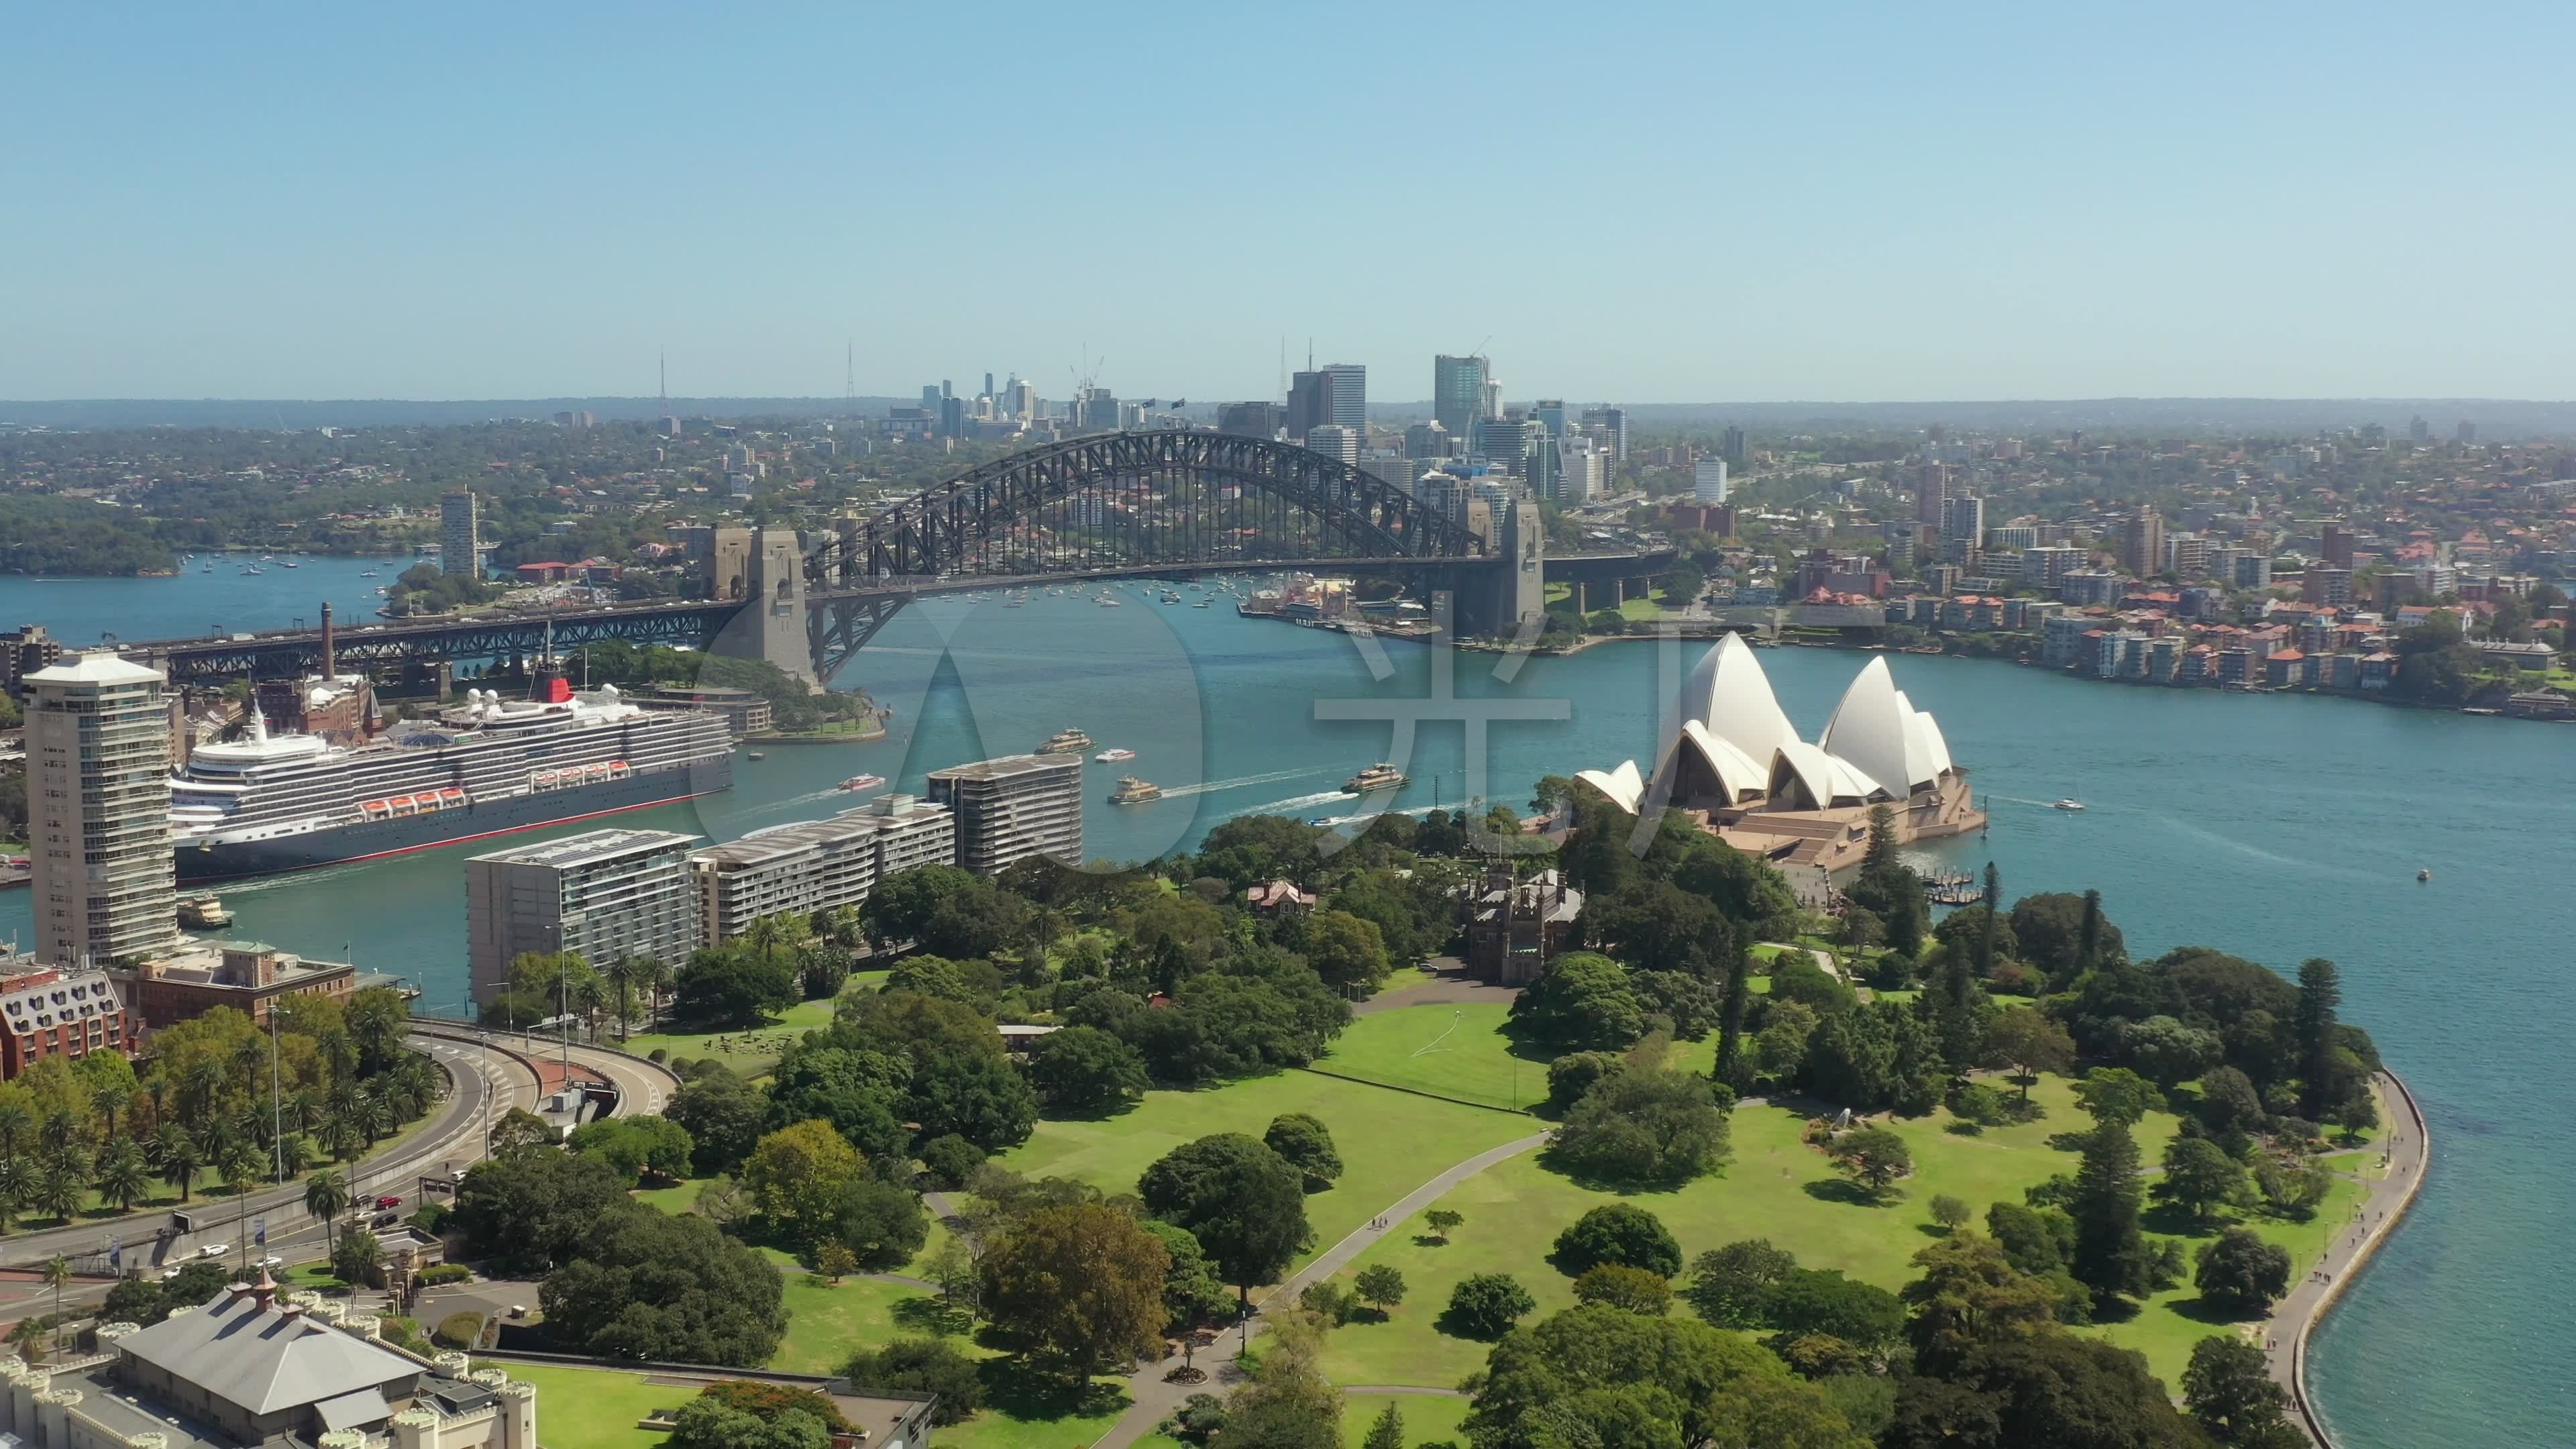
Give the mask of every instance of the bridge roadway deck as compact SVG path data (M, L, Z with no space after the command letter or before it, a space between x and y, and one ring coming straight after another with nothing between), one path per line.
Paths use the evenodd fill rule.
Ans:
M366 665L535 653L549 635L560 649L605 639L701 646L718 635L743 607L742 601L638 601L594 607L357 624L334 630L335 663ZM1491 558L1427 559L1394 556L1321 559L1162 561L1033 574L881 578L808 590L807 610L820 613L867 599L903 599L1129 578L1186 578L1218 573L1291 570L1341 572L1446 571L1491 567L1503 561ZM319 668L321 631L314 628L118 643L119 652L160 663L174 682L197 682L236 677L290 677ZM1657 572L1671 563L1671 551L1560 555L1545 560L1551 581L1592 581Z

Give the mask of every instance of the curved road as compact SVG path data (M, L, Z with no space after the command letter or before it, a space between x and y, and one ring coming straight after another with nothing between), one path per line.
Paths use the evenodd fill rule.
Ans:
M139 1261L149 1268L180 1263L211 1244L227 1247L233 1260L248 1265L251 1224L265 1217L271 1250L308 1236L320 1239L324 1229L303 1208L303 1185L296 1183L254 1192L243 1200L199 1199L185 1209L195 1223L193 1232L156 1240L155 1235L172 1223L166 1210L29 1232L0 1241L0 1268L29 1269L56 1255L78 1258L106 1253L112 1239L123 1243L129 1270ZM537 1081L527 1068L499 1054L441 1035L413 1032L410 1042L443 1066L454 1085L427 1122L384 1154L361 1160L350 1172L352 1190L360 1196L401 1195L407 1203L417 1195L419 1176L463 1169L482 1156L485 1125L512 1107L533 1107L538 1099ZM106 1291L106 1280L94 1280L66 1292L65 1303ZM0 1294L0 1316L24 1296Z

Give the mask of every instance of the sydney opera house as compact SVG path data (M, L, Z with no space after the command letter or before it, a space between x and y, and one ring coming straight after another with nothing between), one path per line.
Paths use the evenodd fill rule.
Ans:
M1890 805L1901 842L1978 831L1985 822L1933 716L1915 708L1893 681L1885 656L1872 658L1849 686L1815 744L1802 739L1778 703L1754 649L1732 633L1721 638L1690 674L1650 778L1630 760L1612 771L1586 770L1578 775L1633 814L1657 807L1688 811L1735 846L1783 865L1813 866L1829 872L1857 864L1866 851L1870 810L1880 804Z

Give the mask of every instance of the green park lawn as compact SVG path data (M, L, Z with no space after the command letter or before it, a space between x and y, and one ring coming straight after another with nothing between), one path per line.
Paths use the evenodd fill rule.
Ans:
M770 1025L746 1031L638 1034L617 1045L635 1055L644 1056L659 1048L669 1056L694 1060L714 1059L740 1075L752 1078L766 1073L799 1033L830 1026L834 1004L827 1000L801 1002L772 1020Z
M1406 1007L1356 1018L1317 1066L1334 1073L1500 1107L1525 1108L1546 1100L1546 1052L1525 1048L1517 1050L1501 1032L1510 1008L1500 1003Z
M1418 1221L1380 1241L1345 1273L1382 1261L1404 1273L1409 1295L1387 1323L1359 1321L1335 1331L1325 1369L1336 1382L1452 1386L1483 1363L1488 1345L1439 1333L1433 1323L1457 1283L1474 1273L1505 1272L1517 1277L1539 1303L1539 1317L1572 1306L1571 1280L1546 1263L1556 1234L1593 1206L1626 1199L1658 1214L1690 1257L1738 1239L1761 1237L1795 1253L1804 1267L1832 1268L1894 1290L1912 1275L1910 1256L1937 1236L1926 1209L1934 1194L1958 1195L1980 1212L1994 1200L2020 1201L2026 1188L2075 1166L2074 1155L2048 1148L2046 1138L2090 1123L2074 1106L2071 1082L2048 1077L2033 1092L2049 1112L2042 1120L1967 1137L1945 1132L1950 1114L1891 1124L1912 1149L1918 1166L1900 1194L1876 1205L1858 1198L1819 1152L1800 1142L1803 1115L1780 1107L1745 1107L1733 1114L1733 1161L1719 1174L1674 1190L1619 1194L1581 1187L1532 1156L1513 1159L1459 1186L1441 1204L1465 1217L1449 1245L1440 1245ZM2183 1338L2162 1320L2184 1321L2165 1303L2155 1303L2134 1322L2111 1330L2116 1340L2147 1349L2171 1383L2200 1328ZM2154 1163L2176 1130L2175 1118L2157 1113L2138 1130L2142 1159Z
M1097 1119L1041 1121L1030 1141L996 1159L999 1165L1029 1176L1066 1176L1093 1183L1108 1192L1132 1192L1146 1167L1173 1149L1207 1134L1237 1132L1259 1138L1273 1118L1288 1112L1310 1112L1330 1128L1346 1168L1335 1188L1309 1196L1305 1205L1316 1235L1308 1256L1319 1253L1447 1168L1492 1147L1528 1135L1544 1125L1518 1114L1477 1108L1306 1072L1293 1071L1197 1092L1154 1091L1125 1113ZM1410 1008L1382 1016L1450 1011L1442 1008Z
M1467 1438L1459 1429L1470 1408L1467 1398L1417 1395L1346 1395L1341 1437L1346 1446L1362 1445L1373 1420L1391 1402L1397 1406L1402 1419L1403 1442L1409 1446L1441 1441L1463 1444Z

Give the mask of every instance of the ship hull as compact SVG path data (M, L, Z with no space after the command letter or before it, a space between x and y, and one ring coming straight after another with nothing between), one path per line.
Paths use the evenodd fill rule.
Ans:
M731 788L732 757L719 755L689 768L645 772L593 785L521 795L444 810L238 844L178 848L175 852L177 880L182 885L273 874L366 860L483 839L683 801Z

